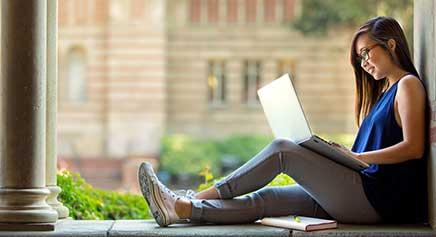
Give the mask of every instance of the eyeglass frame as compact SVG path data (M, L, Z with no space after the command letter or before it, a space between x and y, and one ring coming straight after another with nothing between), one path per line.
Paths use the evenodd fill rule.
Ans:
M357 60L358 61L361 66L363 62L365 62L370 59L369 54L369 52L373 49L378 46L380 46L380 44L379 43L375 43L375 44L369 47L365 47L361 49L361 53L358 55ZM363 55L364 54L366 55Z

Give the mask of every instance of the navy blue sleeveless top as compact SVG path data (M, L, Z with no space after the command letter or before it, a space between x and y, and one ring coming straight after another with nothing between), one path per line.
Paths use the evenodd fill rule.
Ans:
M395 164L370 164L370 166L361 172L362 181L366 196L370 202L385 222L398 223L408 223L425 222L427 215L426 163L425 159L418 159ZM359 153L382 149L397 144L403 140L402 128L398 124L395 119L394 105L398 82L402 79L400 79L382 94L369 113L362 122L353 146L352 151Z

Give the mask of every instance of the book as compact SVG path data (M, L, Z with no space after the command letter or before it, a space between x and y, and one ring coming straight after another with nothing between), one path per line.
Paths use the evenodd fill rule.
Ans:
M303 231L311 231L337 228L337 222L334 220L321 219L317 218L291 215L292 216L272 217L266 217L260 220L260 223L264 225L279 227Z

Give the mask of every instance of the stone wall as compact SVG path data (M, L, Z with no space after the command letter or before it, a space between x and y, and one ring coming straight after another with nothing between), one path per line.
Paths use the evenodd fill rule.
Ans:
M58 119L58 132L59 136L58 149L60 154L72 157L77 157L81 156L94 157L101 155L103 150L103 137L105 128L104 119L105 83L107 79L105 70L106 66L106 32L104 27L106 20L108 1L81 1L59 0L59 48ZM74 50L80 52L85 67L84 74L85 86L83 87L85 98L81 101L71 100L68 95L69 91L70 81L68 77L68 67L70 60L69 55ZM71 79L75 79L74 75Z
M335 133L354 132L353 109L354 84L352 70L348 63L349 47L352 32L345 30L335 31L326 36L319 37L303 35L290 28L286 22L277 21L273 23L259 21L255 23L248 23L241 19L230 23L225 20L210 22L191 23L187 10L188 0L182 0L169 4L168 15L168 132L173 133L185 133L208 137L221 137L236 133L250 133L271 134L260 104L245 104L242 99L243 84L243 64L245 60L259 60L261 64L261 84L265 84L279 76L278 66L279 60L290 60L295 63L294 74L296 87L313 130L326 133ZM207 78L208 61L217 59L226 61L228 99L221 107L208 104Z
M60 57L59 92L59 150L61 155L76 157L106 157L121 158L129 156L158 156L160 136L164 133L186 133L197 136L220 137L236 133L250 133L271 134L259 103L247 104L242 101L243 87L243 64L245 60L259 60L261 64L261 85L279 76L278 66L279 60L291 60L294 64L295 83L313 130L326 133L354 132L352 104L353 96L353 85L351 69L348 65L348 49L351 31L341 30L322 37L304 36L290 28L286 22L277 19L290 14L280 13L284 5L277 5L276 21L262 21L264 1L257 1L256 13L249 14L257 17L255 22L247 22L244 17L244 1L236 1L238 12L234 22L226 22L226 1L219 1L218 16L213 22L194 24L190 21L190 0L171 1L145 0L112 1L94 0L86 1L60 0L60 11L59 51ZM222 106L212 106L208 103L207 78L208 62L214 58L226 61L227 91L227 102ZM73 48L83 51L85 63L85 99L79 102L68 99L69 83L68 79L69 53ZM207 1L202 1L202 19L204 14ZM298 13L298 0L292 8Z
M166 96L165 70L166 64L166 41L164 24L165 10L165 1L156 0L106 1L93 0L85 1L60 0L60 12L59 51L60 55L59 96L59 122L60 154L65 156L82 157L103 157L122 158L139 155L156 156L158 151L160 138L165 126ZM86 67L86 85L84 89L86 94L84 101L71 101L67 96L69 87L68 74L68 52L75 47L83 50Z

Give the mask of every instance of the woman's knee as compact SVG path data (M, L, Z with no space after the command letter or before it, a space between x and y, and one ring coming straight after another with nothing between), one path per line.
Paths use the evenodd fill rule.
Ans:
M292 141L288 139L284 138L277 138L272 141L271 146L278 151L288 151L296 148L299 146Z

